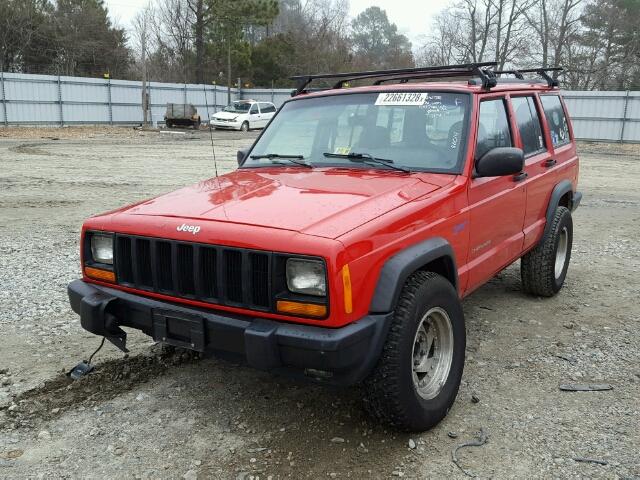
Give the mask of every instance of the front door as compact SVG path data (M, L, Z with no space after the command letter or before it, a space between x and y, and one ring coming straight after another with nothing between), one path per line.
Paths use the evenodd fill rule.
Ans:
M260 114L257 103L251 106L249 113L249 120L250 128L262 128Z
M468 262L469 277L467 293L478 287L518 257L522 251L523 237L523 225L526 201L526 191L522 181L522 176L508 175L497 177L475 178L470 181L468 192L470 219L469 264ZM501 96L490 96L480 101L478 112L477 138L474 159L476 160L493 148L514 146L513 126L507 105L507 99Z

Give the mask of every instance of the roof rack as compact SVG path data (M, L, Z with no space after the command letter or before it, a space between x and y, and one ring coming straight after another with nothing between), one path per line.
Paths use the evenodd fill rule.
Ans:
M551 77L547 72L562 71L561 67L540 68L516 70L492 70L497 66L497 62L483 62L454 65L384 70L306 75L293 76L289 79L297 81L297 87L290 95L295 96L312 91L324 90L307 88L314 80L327 79L333 79L338 81L330 88L335 89L343 88L349 82L366 79L375 79L374 86L387 82L406 83L410 80L436 78L477 77L468 81L475 84L479 80L483 89L489 90L498 84L498 74L512 74L518 79L524 79L523 73L537 73L546 81L549 87L555 87L559 85L558 80Z
M549 87L558 87L559 83L557 79L550 76L547 72L563 72L563 67L549 67L547 68L519 69L507 70L494 71L493 73L497 75L504 74L510 74L514 75L518 79L524 80L524 73L536 73L542 77L547 83Z
M490 67L495 67L497 62L484 62L455 65L426 67L371 71L340 73L293 76L289 78L298 82L297 88L292 93L293 97L306 91L306 87L314 80L325 79L339 79L332 88L336 89L343 88L345 83L365 79L381 78L375 84L379 84L383 81L397 81L406 82L410 79L438 78L462 76L479 76L482 81L483 88L490 89L496 85L496 78Z

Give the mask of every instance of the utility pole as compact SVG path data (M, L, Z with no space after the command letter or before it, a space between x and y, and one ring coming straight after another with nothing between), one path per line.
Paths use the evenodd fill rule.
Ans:
M227 93L227 105L231 104L231 80L232 76L231 71L231 35L228 33L227 38L228 45L227 46L227 86L228 84Z
M148 125L148 108L147 79L146 51L147 35L147 16L146 11L143 16L143 22L141 36L141 46L142 52L141 56L142 66L142 99L143 121L143 125L146 126Z

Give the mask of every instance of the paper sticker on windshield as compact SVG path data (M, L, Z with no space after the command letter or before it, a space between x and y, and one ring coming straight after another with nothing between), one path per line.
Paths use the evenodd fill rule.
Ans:
M409 93L411 92L404 93L395 92L391 93L380 93L375 103L376 106L420 106L424 104L428 97L428 93Z
M344 155L348 155L350 152L351 151L351 147L336 147L333 153L336 154Z

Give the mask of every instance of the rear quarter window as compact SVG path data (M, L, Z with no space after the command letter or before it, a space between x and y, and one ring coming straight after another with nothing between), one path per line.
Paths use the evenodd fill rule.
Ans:
M566 116L560 100L559 96L555 95L545 95L540 97L547 122L548 123L553 146L556 147L568 144L571 140Z

